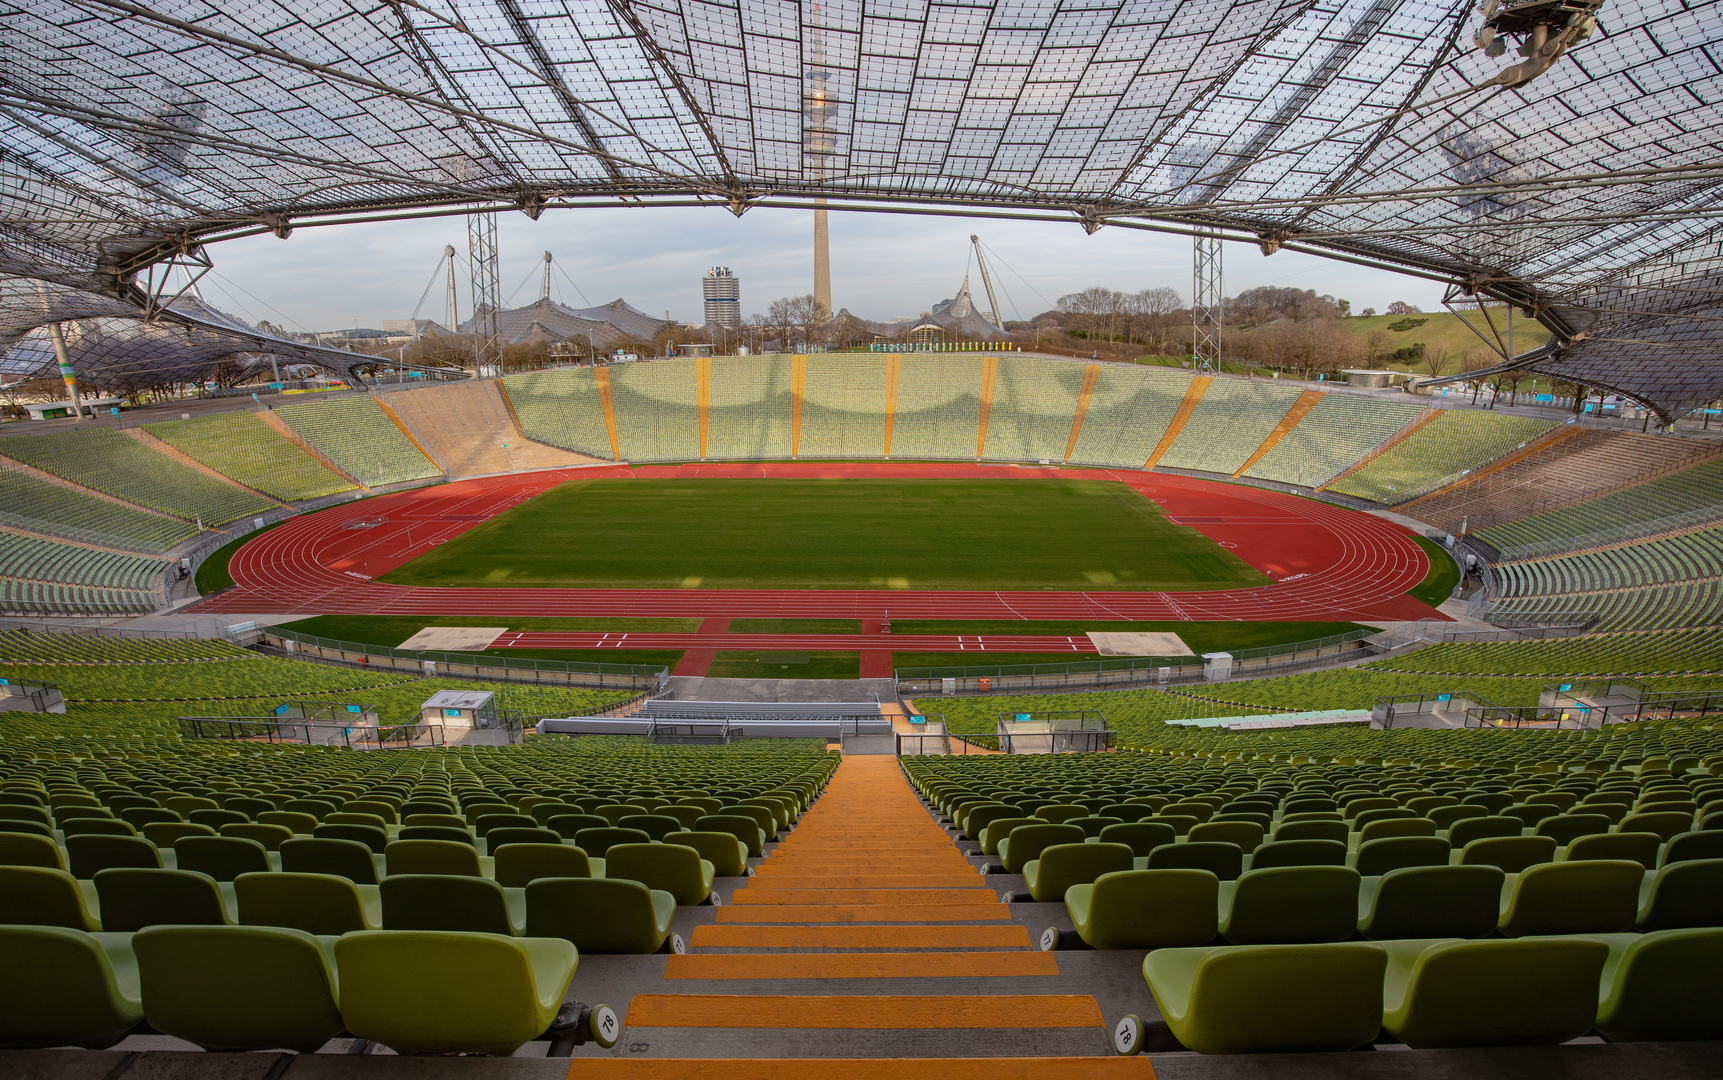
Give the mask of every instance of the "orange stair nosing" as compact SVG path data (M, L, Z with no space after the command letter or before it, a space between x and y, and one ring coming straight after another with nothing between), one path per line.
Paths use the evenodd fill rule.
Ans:
M748 923L757 924L907 923L1012 921L1008 907L995 901L959 905L843 904L767 905L727 905L714 912L716 924Z
M772 996L643 994L635 997L628 1007L627 1022L630 1029L660 1027L846 1029L1102 1028L1104 1019L1094 997L1077 995L880 996Z
M689 940L690 947L769 948L823 948L846 949L877 948L1028 948L1031 943L1028 928L1020 924L972 926L966 925L907 925L860 926L836 924L798 926L742 925L703 925L694 928Z
M867 1059L854 1058L764 1059L618 1058L575 1056L569 1067L568 1080L927 1080L928 1076L946 1080L1155 1080L1155 1072L1147 1055L1131 1057L1007 1058L913 1058Z
M739 980L813 979L1050 977L1059 975L1055 952L1026 951L1022 952L796 953L698 954L670 955L666 964L664 979Z

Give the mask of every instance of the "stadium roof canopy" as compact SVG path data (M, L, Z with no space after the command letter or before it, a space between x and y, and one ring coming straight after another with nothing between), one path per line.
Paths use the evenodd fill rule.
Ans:
M1723 0L1531 0L1474 11L1469 0L474 0L157 0L11 0L0 30L0 275L0 341L44 320L140 314L198 324L152 300L169 260L195 260L212 239L409 214L662 203L748 207L812 205L1047 218L1098 227L1203 232L1398 269L1449 283L1456 307L1486 296L1511 301L1556 333L1551 346L1509 362L1618 390L1670 412L1723 394L1723 255L1716 220L1723 169Z

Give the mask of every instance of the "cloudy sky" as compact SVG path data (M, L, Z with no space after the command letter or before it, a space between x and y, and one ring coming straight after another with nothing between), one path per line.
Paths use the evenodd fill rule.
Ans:
M519 212L499 215L502 290L514 307L538 298L544 250L555 254L552 297L576 307L622 298L650 314L697 322L701 315L700 279L710 265L728 265L741 279L744 314L763 313L773 298L812 292L812 212L756 209L739 219L716 207L549 211L535 223ZM1076 225L836 212L830 214L834 305L873 320L916 315L953 294L972 265L968 235L977 232L988 249L1005 318L1026 318L1051 307L1060 295L1097 285L1128 291L1171 285L1188 302L1191 285L1191 243L1187 238L1105 228L1090 237ZM442 278L425 294L447 243L466 255L465 219L459 217L296 230L286 242L266 235L212 246L215 271L205 282L205 299L250 321L266 319L293 329L377 328L384 319L408 319L425 295L418 317L442 319L446 308ZM1226 244L1225 282L1228 296L1263 283L1312 290L1351 300L1355 311L1403 300L1427 310L1439 307L1440 287L1431 282L1286 252L1266 258L1253 246ZM464 268L458 286L461 317L468 317L470 301ZM983 307L979 277L971 283Z

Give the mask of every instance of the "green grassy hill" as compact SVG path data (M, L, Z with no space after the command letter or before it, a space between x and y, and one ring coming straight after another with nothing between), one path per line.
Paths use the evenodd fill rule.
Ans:
M1372 330L1380 329L1386 333L1385 355L1420 344L1446 346L1450 358L1443 374L1454 374L1460 370L1460 362L1469 350L1483 348L1482 341L1454 315L1448 312L1426 312L1409 316L1395 315L1357 316L1342 320L1342 325L1363 341ZM1520 353L1542 345L1550 338L1550 332L1532 320L1515 317L1514 326L1514 351ZM1428 374L1418 361L1388 360L1385 366L1419 375ZM1228 326L1224 333L1248 336L1263 331L1267 327L1245 328ZM1471 312L1467 319L1486 333L1489 328L1480 315ZM1505 308L1491 308L1491 314L1499 326L1505 327ZM1403 330L1390 329L1392 325L1423 320L1422 324Z

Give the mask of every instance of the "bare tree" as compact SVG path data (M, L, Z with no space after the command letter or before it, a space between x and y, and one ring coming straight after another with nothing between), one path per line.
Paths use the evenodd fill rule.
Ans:
M1432 378L1440 377L1449 360L1449 350L1447 346L1440 344L1430 344L1426 343L1421 360L1426 370Z
M1387 352L1388 335L1382 328L1374 328L1367 332L1363 339L1363 349L1367 367L1371 369L1378 368Z
M779 352L791 352L794 348L794 336L798 321L797 302L799 298L785 297L771 302L766 319L767 323L776 336Z
M1168 332L1182 305L1182 299L1177 290L1170 287L1159 287L1144 290L1134 295L1135 306L1143 318L1145 343L1150 345L1156 353L1165 354Z
M817 342L821 328L830 318L823 306L816 302L813 294L806 294L792 299L792 312L796 328L800 333L803 349L808 350Z

